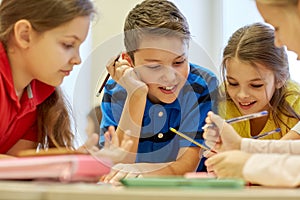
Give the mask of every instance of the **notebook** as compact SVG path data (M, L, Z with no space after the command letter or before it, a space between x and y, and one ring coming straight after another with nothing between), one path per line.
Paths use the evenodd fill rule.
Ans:
M48 179L66 182L80 181L87 182L97 182L101 176L109 173L112 165L112 163L109 159L92 157L92 155L82 154L67 155L49 155L45 156L41 155L37 156L24 157L8 158L0 159L0 179L5 180L23 180Z
M228 179L206 178L192 178L178 177L174 177L170 176L172 177L155 177L133 178L125 178L121 180L121 182L124 186L131 187L173 187L206 188L228 188L235 189L244 188L245 184L246 183L242 180L238 179Z

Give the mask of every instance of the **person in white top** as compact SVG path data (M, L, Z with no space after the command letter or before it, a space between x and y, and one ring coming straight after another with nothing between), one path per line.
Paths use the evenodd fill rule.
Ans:
M219 153L213 155L209 155L205 163L208 169L212 170L219 178L241 178L254 184L259 184L267 186L274 186L295 187L300 186L300 147L300 140L258 140L246 138L241 138L238 133L236 133L232 126L225 122L222 118L215 114L208 112L207 123L214 123L218 127L219 131L209 128L205 131L204 136L207 145L211 147Z
M216 124L217 129L207 128L204 134L207 145L219 152L214 155L208 154L208 158L205 163L209 170L213 170L216 175L221 178L241 178L252 183L268 186L289 187L300 187L300 140L260 140L241 138L235 131L232 126L227 123L217 115L209 111L206 122ZM264 20L275 28L275 46L281 46L286 45L288 49L297 53L299 60L300 52L300 0L256 0L257 7ZM295 138L299 138L300 124L298 123L293 129Z

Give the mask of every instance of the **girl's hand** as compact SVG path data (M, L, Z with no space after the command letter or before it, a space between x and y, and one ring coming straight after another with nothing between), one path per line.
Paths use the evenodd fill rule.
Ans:
M206 119L206 123L210 124L213 123L217 126L215 127L206 129L203 136L206 141L206 145L215 150L218 152L230 150L236 150L240 149L241 143L241 139L242 139L234 129L232 126L225 122L225 120L220 117L212 112L208 112L208 115Z
M208 169L212 170L216 175L217 177L222 178L243 178L243 170L244 166L249 158L252 155L241 151L234 150L236 151L230 151L219 153L209 158L205 161L205 165L206 165Z

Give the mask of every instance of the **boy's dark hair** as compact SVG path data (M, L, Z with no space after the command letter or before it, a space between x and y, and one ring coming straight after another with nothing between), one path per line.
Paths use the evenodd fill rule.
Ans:
M124 30L124 43L127 51L133 61L134 61L133 55L134 51L138 49L142 38L146 35L157 36L164 36L177 37L181 38L185 42L189 43L190 35L189 26L185 17L180 11L172 2L165 0L146 0L141 3L135 6L129 13L125 21Z

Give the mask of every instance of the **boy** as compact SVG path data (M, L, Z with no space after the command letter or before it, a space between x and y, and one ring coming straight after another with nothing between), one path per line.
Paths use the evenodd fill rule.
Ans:
M117 164L104 181L115 182L124 177L155 175L179 175L196 170L201 156L199 157L200 149L186 140L172 133L168 128L172 127L202 143L202 131L201 127L205 124L204 120L208 111L214 109L214 99L211 95L216 89L218 85L217 78L211 71L188 62L188 52L190 33L186 19L174 4L166 0L145 0L134 8L128 15L125 22L124 32L125 36L124 41L127 53L123 55L125 59L111 62L107 67L112 79L107 82L101 107L103 114L101 125L101 134L116 134L121 143L125 132L133 142L129 155L133 155L122 161L131 164Z

